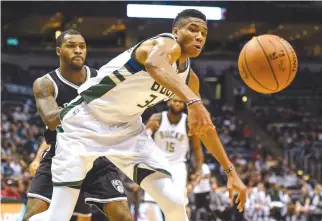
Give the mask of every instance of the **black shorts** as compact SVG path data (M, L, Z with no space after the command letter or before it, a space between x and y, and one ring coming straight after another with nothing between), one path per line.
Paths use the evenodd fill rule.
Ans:
M122 201L127 200L124 188L119 176L118 170L106 157L100 157L95 161L92 169L88 173L82 184L79 198L76 206L74 212L75 215L90 215L90 204L93 204L103 211L103 204L115 201ZM32 181L27 194L28 198L37 198L50 203L53 190L53 185L51 171L52 156L45 155L41 161L40 166Z

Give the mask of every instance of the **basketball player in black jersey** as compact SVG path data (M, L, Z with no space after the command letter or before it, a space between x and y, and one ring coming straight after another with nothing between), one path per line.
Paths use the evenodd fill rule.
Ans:
M58 37L56 42L57 46L57 54L60 58L60 67L42 77L37 79L34 83L33 88L38 110L43 121L48 128L45 133L46 143L42 144L41 151L47 149L44 153L38 170L31 184L28 194L28 199L26 211L23 220L28 220L32 216L47 210L51 201L53 187L51 171L51 165L52 159L55 154L56 130L56 126L60 124L59 113L63 106L67 104L77 96L77 88L90 78L97 76L97 71L84 65L86 57L86 44L84 39L80 33L74 30L67 30ZM128 221L132 220L123 186L120 180L117 168L105 157L102 157L97 159L81 186L77 186L77 184L70 184L70 188L81 188L81 193L73 214L90 214L90 209L87 203L94 204L107 215L110 221ZM78 217L78 220L90 220L90 216L86 219ZM33 162L33 170L37 166L37 162Z

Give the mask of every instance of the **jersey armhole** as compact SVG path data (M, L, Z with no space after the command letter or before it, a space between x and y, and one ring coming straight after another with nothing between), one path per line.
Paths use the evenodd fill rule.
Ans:
M58 88L55 82L51 76L49 75L51 74L46 74L46 76L51 82L52 80L52 82L54 86L54 96L56 100L58 96Z
M90 71L90 78L97 77L98 73L98 70L97 70L93 68L88 67ZM87 78L86 81L88 80Z

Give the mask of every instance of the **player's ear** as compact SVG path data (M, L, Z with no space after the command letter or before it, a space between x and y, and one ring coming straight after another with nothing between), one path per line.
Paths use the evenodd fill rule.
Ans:
M174 29L173 27L172 33L175 37L176 38L177 38L178 30L178 28L176 26Z
M60 56L61 54L61 48L60 47L56 47L56 52L57 56Z

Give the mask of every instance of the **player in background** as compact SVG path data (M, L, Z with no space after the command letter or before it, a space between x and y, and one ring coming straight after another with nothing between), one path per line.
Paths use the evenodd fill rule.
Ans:
M106 156L131 179L138 184L153 197L161 208L167 221L187 221L184 196L173 183L171 179L170 167L162 152L147 133L141 117L142 113L148 108L177 95L187 104L189 128L189 135L197 135L209 151L223 167L227 175L227 185L231 198L235 189L238 194L236 201L238 210L242 212L246 199L246 187L242 182L219 139L216 129L211 120L210 115L203 104L199 94L199 80L197 76L190 68L190 59L199 55L206 41L208 29L205 15L195 9L188 9L178 14L173 24L172 33L164 33L146 40L125 51L100 68L98 77L90 79L88 83L83 84L78 91L79 96L69 103L60 114L61 126L57 127L57 153L53 159L52 170L54 186L52 202L48 210L31 218L31 221L50 221L53 214L58 214L61 221L68 220L76 203L80 191L69 186L81 184L90 168L91 163L99 156Z
M185 104L183 100L176 96L167 102L168 110L158 113L152 115L146 125L148 134L151 134L156 144L164 153L170 164L170 172L172 175L173 182L185 196L185 203L188 204L188 199L186 195L187 175L188 175L186 163L188 159L187 158L190 152L190 146L191 144L195 162L195 172L194 176L201 176L201 171L204 158L200 141L197 135L188 136L189 129L188 127L187 114L184 113ZM152 197L146 192L145 193L144 198L145 210L151 221L156 221L163 220L160 208Z
M37 171L32 181L28 194L28 199L26 211L23 220L28 220L32 216L47 210L51 202L53 187L51 169L52 159L55 155L56 149L56 133L55 128L60 125L59 114L64 106L77 96L77 90L79 86L93 77L97 77L97 71L85 65L84 64L87 52L86 47L86 43L82 35L78 32L74 30L67 30L60 35L56 41L56 52L60 59L60 67L38 79L34 82L33 89L38 111L43 121L48 128L45 133L45 140L40 147L35 160L31 165L31 172ZM90 219L91 212L89 203L95 205L108 216L110 221L132 220L128 206L126 197L122 183L119 178L118 170L111 162L104 157L100 157L94 162L94 166L87 175L81 187L81 193L75 208L74 214L78 216L78 220L86 221Z

